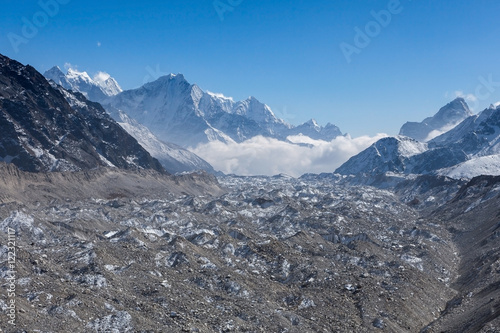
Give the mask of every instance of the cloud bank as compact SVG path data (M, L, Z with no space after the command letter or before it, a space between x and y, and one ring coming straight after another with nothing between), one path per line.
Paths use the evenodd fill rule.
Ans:
M365 149L378 140L388 135L378 133L375 137L364 136L353 138L346 136L337 137L330 142L315 140L300 135L288 137L289 142L280 141L276 139L257 136L241 143L224 143L217 141L199 145L191 150L211 164L214 168L227 174L250 175L274 175L282 173L297 177L305 173L311 173L332 172L351 157Z

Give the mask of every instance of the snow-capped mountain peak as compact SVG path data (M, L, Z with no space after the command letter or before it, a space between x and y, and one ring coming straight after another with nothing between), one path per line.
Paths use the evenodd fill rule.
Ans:
M113 96L123 91L116 80L107 73L103 72L99 72L94 76L93 81L100 87L101 87L104 93L109 96Z
M460 97L457 98L440 109L437 114L433 117L432 122L434 122L436 126L442 125L453 124L461 121L467 117L472 115L468 105L464 99Z
M311 127L316 129L320 129L320 127L316 120L315 119L311 119L304 124L306 124Z
M84 72L81 72L75 69L69 68L67 73L66 76L68 79L69 80L76 81L74 82L82 81L88 84L90 84L94 83L92 79L90 77L87 72L83 71Z
M108 73L102 72L98 72L92 79L87 72L78 70L70 67L65 75L58 66L54 66L49 70L44 73L44 76L66 89L80 92L92 101L100 101L107 97L115 95L123 91L115 79L111 77Z
M426 142L450 130L472 114L466 102L463 98L459 97L454 100L443 107L433 116L425 119L421 122L408 122L403 125L400 131L400 135L404 135L410 137L422 142Z
M59 67L60 66L55 66L45 72L45 77L49 78L59 85L64 86L64 82L68 85L67 80L65 75Z

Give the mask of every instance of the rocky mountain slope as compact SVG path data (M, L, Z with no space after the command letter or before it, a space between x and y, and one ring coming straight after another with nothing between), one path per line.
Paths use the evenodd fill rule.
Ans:
M99 104L88 101L83 95L52 87L46 79L32 67L23 65L0 54L0 133L0 161L11 163L26 171L70 171L90 169L105 166L112 166L124 169L152 169L164 172L162 166L112 119Z
M500 213L499 197L500 191L500 177L486 176L480 176L463 186L452 201L436 210L431 218L438 223L444 223L443 227L448 228L453 236L453 241L457 246L457 251L460 256L460 260L457 271L458 275L450 286L458 292L447 304L446 308L436 320L422 330L423 333L438 332L497 332L500 326L500 291L498 287L500 283L499 217Z
M0 162L0 204L17 204L26 205L30 203L33 207L40 203L47 204L51 202L66 202L82 200L89 200L93 198L104 198L111 199L127 197L139 197L143 198L158 197L167 193L182 195L186 194L203 196L208 195L219 195L225 192L220 186L215 176L203 172L179 175L166 175L157 171L144 169L134 170L127 170L106 167L92 170L67 172L34 173L22 171L14 165Z

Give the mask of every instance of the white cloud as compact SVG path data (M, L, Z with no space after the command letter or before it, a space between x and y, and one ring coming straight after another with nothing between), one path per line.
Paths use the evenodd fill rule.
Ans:
M305 173L311 173L332 172L351 157L365 149L377 140L388 136L384 134L378 134L373 137L365 136L354 138L347 136L338 137L329 142L297 136L289 137L289 140L302 144L295 144L261 136L257 136L241 143L224 143L217 141L197 146L192 151L207 161L216 169L228 174L249 175L274 175L282 173L297 177Z
M98 41L97 44L98 48L99 47L102 45L100 41Z
M207 90L207 92L208 94L217 98L218 98L234 101L232 97L228 97L224 95L221 93L215 93Z
M73 70L77 70L78 68L78 66L76 65L74 65L68 62L67 61L64 65L64 68L67 70L71 69Z
M287 140L293 143L298 144L303 144L315 146L319 146L327 143L327 141L321 140L316 140L309 137L300 133L300 134L287 137Z
M110 75L108 73L99 71L94 75L93 80L100 83L104 82L110 78Z
M442 127L438 129L436 129L430 132L427 137L423 140L423 142L427 142L449 131L456 127L456 126L460 124L460 121L456 123L450 124L447 126Z
M465 99L465 100L469 102L473 102L477 101L477 97L473 94L466 94L462 91L454 91L455 97L461 97Z

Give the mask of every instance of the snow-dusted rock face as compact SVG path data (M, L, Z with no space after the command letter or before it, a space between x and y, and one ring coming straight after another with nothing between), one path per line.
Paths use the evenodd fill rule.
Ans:
M473 116L466 102L463 98L457 98L439 110L438 113L431 117L426 118L421 122L407 122L402 127L399 134L401 135L410 137L422 142L426 142L458 125L461 122L468 117Z
M465 178L466 179L471 179L478 176L485 175L500 175L500 153L495 155L491 155L485 156L474 157L466 161L449 168L438 170L438 174L457 179Z
M406 173L411 173L414 169L419 167L419 161L415 160L415 156L419 156L423 153L428 151L427 144L419 142L411 138L401 136L397 137L390 137L381 139L359 154L350 159L334 172L347 175L350 174L379 174L387 172Z
M500 106L492 106L479 114L469 117L456 127L448 132L430 141L428 145L447 147L451 150L457 151L460 150L465 152L468 157L466 161L451 168L437 171L441 174L459 178L459 177L470 178L481 175L500 175L500 134Z
M92 169L102 166L111 166L126 169L150 168L160 171L164 171L160 164L114 121L99 104L88 101L83 95L70 92L59 86L52 87L46 79L32 67L23 65L0 54L0 161L14 164L26 171L51 171Z
M492 106L477 115L470 116L457 126L451 130L435 138L429 142L429 146L447 146L456 149L463 149L467 154L483 156L500 153L500 106L496 107Z

